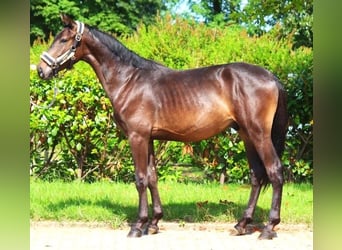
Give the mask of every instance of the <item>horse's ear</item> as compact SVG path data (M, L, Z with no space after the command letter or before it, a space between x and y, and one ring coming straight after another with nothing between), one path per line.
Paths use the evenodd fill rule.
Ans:
M72 26L74 22L72 18L67 15L63 13L60 15L62 21L65 27L66 26L72 27Z

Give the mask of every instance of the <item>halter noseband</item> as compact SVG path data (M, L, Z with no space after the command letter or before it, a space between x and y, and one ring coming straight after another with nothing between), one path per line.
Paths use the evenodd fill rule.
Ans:
M84 32L84 26L83 22L75 21L77 25L77 33L75 37L75 41L71 48L70 49L60 56L56 58L52 57L48 52L43 52L41 56L41 59L47 63L51 68L55 70L66 62L70 59L75 60L74 54L75 54L78 43L81 41L83 32Z

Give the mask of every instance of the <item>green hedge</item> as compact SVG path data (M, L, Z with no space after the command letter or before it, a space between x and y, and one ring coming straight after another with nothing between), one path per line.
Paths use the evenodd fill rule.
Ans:
M176 69L184 69L223 63L241 61L257 64L268 69L278 76L288 92L288 107L290 115L290 126L283 160L285 167L285 176L288 181L303 182L312 182L313 170L312 153L312 130L313 126L312 105L313 90L312 86L313 50L304 47L292 50L291 40L278 40L278 33L276 29L260 37L249 37L243 28L236 26L230 26L223 28L215 28L179 19L166 18L158 19L155 25L148 27L141 25L134 35L119 38L127 47L144 57L149 58ZM31 171L32 175L48 180L59 179L70 180L79 179L93 181L105 178L113 180L130 181L134 179L134 169L127 140L116 127L112 118L112 108L93 71L89 66L81 62L76 65L72 71L60 73L61 77L55 80L45 81L39 79L35 71L31 71L30 79L31 104L30 129ZM177 142L156 142L156 148L160 179L187 180L182 173L182 168L174 168L174 165L197 166L205 174L202 180L218 180L222 173L227 175L226 182L249 182L249 173L243 145L237 134L229 130L209 140L187 145ZM31 48L31 64L37 64L40 53L47 48L47 44L34 44Z

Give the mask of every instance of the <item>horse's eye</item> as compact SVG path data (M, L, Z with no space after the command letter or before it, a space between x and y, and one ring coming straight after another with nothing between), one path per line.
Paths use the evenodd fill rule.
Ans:
M67 39L62 38L60 41L62 43L68 42L67 41Z

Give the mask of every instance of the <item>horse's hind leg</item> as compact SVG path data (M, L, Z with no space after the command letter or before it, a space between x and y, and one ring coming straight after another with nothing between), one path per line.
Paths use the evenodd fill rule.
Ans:
M161 202L157 185L157 175L155 163L155 159L153 145L153 141L151 140L149 144L149 154L148 171L150 171L149 175L148 186L149 189L151 193L152 202L153 210L153 215L152 220L148 228L148 232L149 234L153 234L158 233L159 229L157 225L159 220L162 218L163 214L162 209Z
M241 136L243 140L245 145L248 162L250 167L251 175L251 191L249 201L246 209L243 216L235 226L236 230L237 230L239 235L247 234L246 228L247 224L251 223L253 220L253 216L258 199L260 192L262 184L265 180L261 177L266 176L265 169L261 160L255 148L248 138L240 132L240 136Z
M283 184L284 181L283 178L282 166L280 160L274 147L270 137L263 137L261 136L253 142L255 146L260 158L264 164L267 175L273 189L271 209L269 215L269 221L259 237L261 239L271 239L276 236L274 228L280 221L280 213L282 196Z

